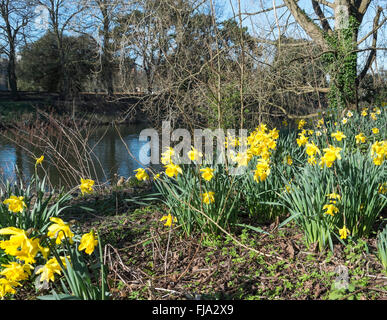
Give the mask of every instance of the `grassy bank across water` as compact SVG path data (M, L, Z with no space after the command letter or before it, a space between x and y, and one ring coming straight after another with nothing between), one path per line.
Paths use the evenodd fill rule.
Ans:
M45 117L41 113L48 114L65 123L69 124L74 121L78 124L90 123L101 124L108 124L114 121L121 123L136 123L144 120L142 113L138 111L141 101L141 97L119 95L111 97L101 94L86 93L77 95L71 99L64 100L60 98L59 94L54 93L36 92L20 92L19 99L13 99L9 92L0 92L0 128L5 128L17 124L23 123L26 125L32 125L38 122L45 122ZM129 112L131 109L133 116Z

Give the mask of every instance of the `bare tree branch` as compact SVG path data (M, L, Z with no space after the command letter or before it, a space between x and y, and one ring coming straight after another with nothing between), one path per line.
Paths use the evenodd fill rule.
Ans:
M376 49L372 49L369 54L366 62L364 66L357 79L357 83L360 83L366 74L376 57ZM377 29L378 24L382 9L381 7L377 7L377 12L374 18L373 25L373 30ZM373 34L372 47L376 48L378 32L377 34L376 30Z
M284 0L285 3L295 19L310 37L319 45L324 49L328 49L328 46L323 36L322 29L316 25L298 5L295 0Z
M323 12L320 7L319 3L316 0L312 0L312 5L315 12L318 17L321 24L325 32L330 33L332 33L332 30Z

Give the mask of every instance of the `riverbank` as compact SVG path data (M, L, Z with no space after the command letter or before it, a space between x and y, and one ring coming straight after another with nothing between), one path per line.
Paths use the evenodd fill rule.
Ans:
M38 122L46 122L49 116L53 117L66 125L74 125L81 126L90 124L97 125L106 125L114 122L120 124L137 124L144 123L146 118L144 114L140 111L143 97L134 95L116 95L109 97L103 94L87 93L82 93L71 99L63 100L57 93L33 92L20 92L20 96L17 100L12 98L9 92L0 92L0 129L3 130L17 124L23 123L26 127L34 125Z

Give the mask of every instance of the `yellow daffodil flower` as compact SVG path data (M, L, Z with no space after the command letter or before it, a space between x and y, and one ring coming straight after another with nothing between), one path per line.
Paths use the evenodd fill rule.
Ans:
M166 151L161 154L161 162L163 165L167 165L172 163L172 158L175 154L175 152L173 148L172 147L168 147Z
M137 172L135 176L139 181L144 181L149 180L149 176L146 171L146 170L142 168L139 168L133 171Z
M366 138L364 134L363 133L359 133L359 134L355 136L356 142L357 144L362 143L364 143L366 140Z
M256 164L256 169L254 172L254 180L257 182L263 181L266 180L266 179L270 173L270 167L268 161L267 161L263 159L259 159L257 165Z
M305 145L308 141L309 138L302 134L301 135L300 133L299 138L296 139L298 145L301 146Z
M81 178L81 183L80 187L79 187L82 193L83 196L85 193L90 194L93 192L94 180L89 179L85 179Z
M342 139L346 138L346 137L343 132L339 131L336 132L331 134L331 136L335 138L337 141L341 141Z
M237 162L238 166L239 167L243 166L247 166L252 157L251 153L250 155L247 151L245 152L238 152L237 156L233 159L233 160Z
M341 200L341 196L340 194L332 193L330 194L329 194L326 196L330 199L334 199Z
M23 202L24 198L23 196L16 197L18 196L11 195L10 198L7 199L3 201L3 204L8 205L8 210L14 213L19 213L23 211L26 206L25 202L24 201Z
M50 221L55 223L48 227L48 231L47 236L51 238L55 238L56 240L56 244L60 244L65 237L69 238L70 243L74 243L72 239L74 236L70 229L70 226L61 219L56 217L52 217L51 219L50 217Z
M343 228L341 229L339 229L340 238L342 239L346 239L348 235L349 233L350 235L350 231L345 227L347 226L343 226Z
M273 139L275 140L279 138L279 130L275 128L273 128L273 129L269 131L268 136Z
M84 234L83 233L80 244L78 248L79 251L85 250L85 253L89 255L91 255L95 248L98 244L98 240L95 237L94 231L93 230L88 233Z
M340 152L342 149L338 147L331 146L328 148L326 148L322 150L326 153L321 157L319 165L322 166L320 167L326 166L329 168L331 167L336 159L339 159L340 161L341 157Z
M18 282L14 281L4 278L0 278L0 298L4 298L8 293L13 294L17 293L16 292L15 288L13 287L20 286L22 285Z
M154 180L158 180L160 178L161 174L160 173L156 173L158 174L155 174L153 178Z
M167 176L172 177L177 177L179 173L182 174L182 170L179 166L172 163L170 163L165 166L166 169L165 172Z
M193 161L199 161L203 156L204 155L193 147L191 147L191 149L187 154L190 160Z
M387 193L387 182L384 183L379 185L378 189L378 193L384 194Z
M320 154L320 149L315 145L313 141L311 143L307 143L306 146L306 152L308 156L315 156L317 153Z
M159 220L162 221L166 220L165 224L164 225L164 226L171 227L177 222L177 218L172 216L169 212L168 216L165 216L165 215Z
M47 261L45 265L40 268L36 273L37 274L41 274L40 281L41 282L47 281L47 282L51 281L54 282L55 280L55 274L61 275L62 269L56 258L54 257ZM60 257L62 263L65 269L66 269L66 262L65 257Z
M310 155L312 156L309 156L307 162L312 165L314 165L318 162L317 161L314 155Z
M5 253L14 256L18 259L28 264L35 262L35 257L38 251L43 249L39 244L39 239L30 239L27 234L25 230L13 227L6 228L0 229L0 235L11 235L10 239L6 240L0 241L0 248L4 249Z
M289 165L292 165L293 164L293 160L290 155L287 155L286 159L286 163Z
M387 140L383 140L385 141L375 141L371 147L371 155L373 158L373 160L374 164L380 166L384 161L387 156Z
M31 269L33 269L33 267L29 264L21 264L17 262L11 262L8 264L3 264L4 269L0 272L0 276L1 275L5 276L8 280L15 281L20 281L27 280L31 274Z
M214 169L208 167L204 168L200 169L200 170L202 173L202 178L206 180L206 181L210 181L214 176Z
M319 119L316 126L318 127L316 128L319 128L324 125L324 119L322 118L320 119Z
M40 163L41 165L44 159L44 155L42 155L42 156L36 159L36 161L35 166L39 165Z
M211 203L215 202L214 193L215 192L210 191L202 194L203 200L203 202L207 204L207 205Z
M323 213L333 216L334 216L335 213L339 212L339 210L334 204L330 203L331 204L327 204L323 206L323 210L325 210L327 211Z
M299 130L303 129L303 128L306 123L307 122L303 119L299 120L298 124L298 128Z

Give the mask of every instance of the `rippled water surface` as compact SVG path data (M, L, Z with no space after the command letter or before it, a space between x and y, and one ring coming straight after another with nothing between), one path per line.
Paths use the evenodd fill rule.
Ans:
M120 135L114 127L99 127L94 130L92 135L88 141L89 145L93 147L93 151L95 158L93 162L95 167L95 175L89 178L98 179L101 183L112 179L115 174L126 178L133 175L133 170L142 166L138 161L140 158L140 149L148 142L144 141L139 141L139 135L144 126L132 125L125 125L118 128ZM35 160L30 153L31 151L35 156L39 156L45 152L27 145L19 145L9 140L4 137L0 137L0 179L3 183L6 179L10 180L14 179L16 175L16 166L22 176L28 178L34 173L35 165ZM58 171L52 163L56 159L45 159L43 166L45 170L49 173L51 184L55 186L59 186L64 184ZM76 168L77 162L69 159L69 162ZM128 152L127 147L130 152L136 159L133 159Z

